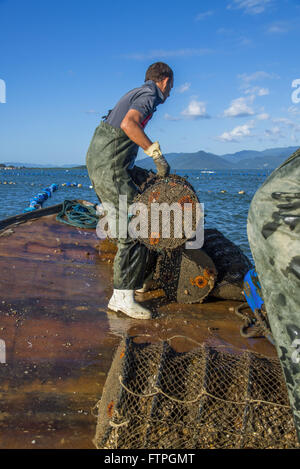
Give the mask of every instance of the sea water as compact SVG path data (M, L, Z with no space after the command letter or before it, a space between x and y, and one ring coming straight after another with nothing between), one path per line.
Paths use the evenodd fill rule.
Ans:
M270 173L266 171L258 170L240 171L236 170L211 172L198 170L190 171L177 171L178 175L187 177L197 192L200 202L204 203L205 223L205 228L216 228L242 249L244 253L251 258L251 251L248 243L246 226L249 207L252 199L256 191ZM43 203L43 207L60 203L67 199L83 199L95 203L99 202L94 190L90 188L91 184L86 169L14 169L8 170L0 169L0 220L22 213L25 208L29 206L30 199L42 190L54 183L58 185L58 190L47 200ZM61 184L82 184L82 187L68 187ZM242 190L246 193L239 194Z

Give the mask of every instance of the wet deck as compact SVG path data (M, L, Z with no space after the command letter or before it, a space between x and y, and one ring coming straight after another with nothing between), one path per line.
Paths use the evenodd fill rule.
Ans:
M108 312L106 306L112 291L112 266L114 247L105 241L100 243L94 230L84 230L59 223L52 214L16 225L7 226L0 233L0 338L6 342L6 363L0 363L0 390L1 402L0 425L0 448L95 448L92 442L97 422L91 411L100 398L113 356L123 333L147 335L152 341L177 335L185 335L199 342L210 341L256 351L269 356L275 356L275 350L266 339L243 339L239 334L240 321L230 309L238 303L226 301L209 301L201 305L189 305L167 304L162 291L143 295L140 299L154 310L154 319L147 321L135 321L121 314Z

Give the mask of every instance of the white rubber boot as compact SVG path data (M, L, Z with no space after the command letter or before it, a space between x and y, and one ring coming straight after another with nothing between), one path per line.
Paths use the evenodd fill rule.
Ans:
M137 319L151 319L151 312L145 308L135 301L134 296L134 290L118 290L114 289L113 294L108 304L108 308L116 312L120 311L130 317Z

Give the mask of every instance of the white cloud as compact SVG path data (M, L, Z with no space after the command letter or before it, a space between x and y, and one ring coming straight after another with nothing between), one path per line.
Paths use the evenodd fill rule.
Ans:
M203 102L195 100L197 99L192 99L194 100L191 100L187 108L180 113L184 116L184 117L192 119L203 118L209 118L209 117L206 111L206 104Z
M180 119L180 118L172 116L169 114L167 112L164 116L165 121L166 120L173 121L179 121Z
M195 19L196 21L200 21L208 17L213 15L215 13L211 10L209 11L203 12L198 14Z
M191 83L184 83L184 84L179 87L178 86L178 91L179 93L183 93L189 90L191 85Z
M246 73L238 75L238 79L239 78L243 81L245 85L250 86L250 83L254 81L258 81L264 79L277 79L279 78L278 75L269 73L264 71L258 71L251 74L246 74Z
M289 138L294 141L298 140L300 138L296 135L300 133L300 124L285 117L279 118L273 118L272 121L275 125L270 129L266 129L264 133L264 137L269 139L275 142L283 138Z
M300 107L298 107L293 105L288 108L288 112L294 116L299 115L300 113Z
M264 96L269 95L270 92L268 88L252 87L253 88L248 88L245 90L245 94L249 94L259 96Z
M251 96L250 98L241 97L232 101L230 107L224 111L223 117L243 117L253 115L254 113L253 109L249 106L249 102L254 100Z
M254 122L253 120L244 125L235 127L234 129L228 132L224 132L221 136L218 137L218 140L220 140L224 142L237 142L243 138L247 137L251 137L251 131L254 127Z
M266 120L270 119L270 115L267 113L262 113L258 115L257 114L257 119L260 120Z
M265 137L269 138L274 141L278 140L280 138L284 137L284 136L279 126L274 126L274 127L270 129L266 129L264 133L265 135Z
M286 22L280 21L282 22L278 22L274 23L267 28L267 33L274 34L281 34L289 32L291 25Z
M268 6L270 6L272 2L272 0L233 0L227 7L227 9L242 9L245 13L253 15L259 14L264 12Z
M153 50L146 53L136 53L126 54L121 57L134 60L145 60L162 59L172 57L202 56L208 54L212 52L212 50L207 48L201 48L197 49L189 48L184 49L168 50L160 49L162 50Z
M283 117L284 118L276 118L272 119L273 123L285 126L290 127L293 131L298 132L300 131L300 126L298 123L291 120Z
M260 88L258 91L257 95L260 96L270 95L269 94L270 92L268 88Z
M275 123L287 125L291 127L294 127L295 124L290 119L286 118L275 118L271 120Z

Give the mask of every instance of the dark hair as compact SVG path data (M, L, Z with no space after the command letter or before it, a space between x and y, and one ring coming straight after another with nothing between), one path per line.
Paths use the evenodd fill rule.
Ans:
M146 72L145 79L145 81L151 80L155 82L158 82L162 80L168 76L171 80L173 77L173 72L171 68L166 64L162 62L156 62L149 66Z

